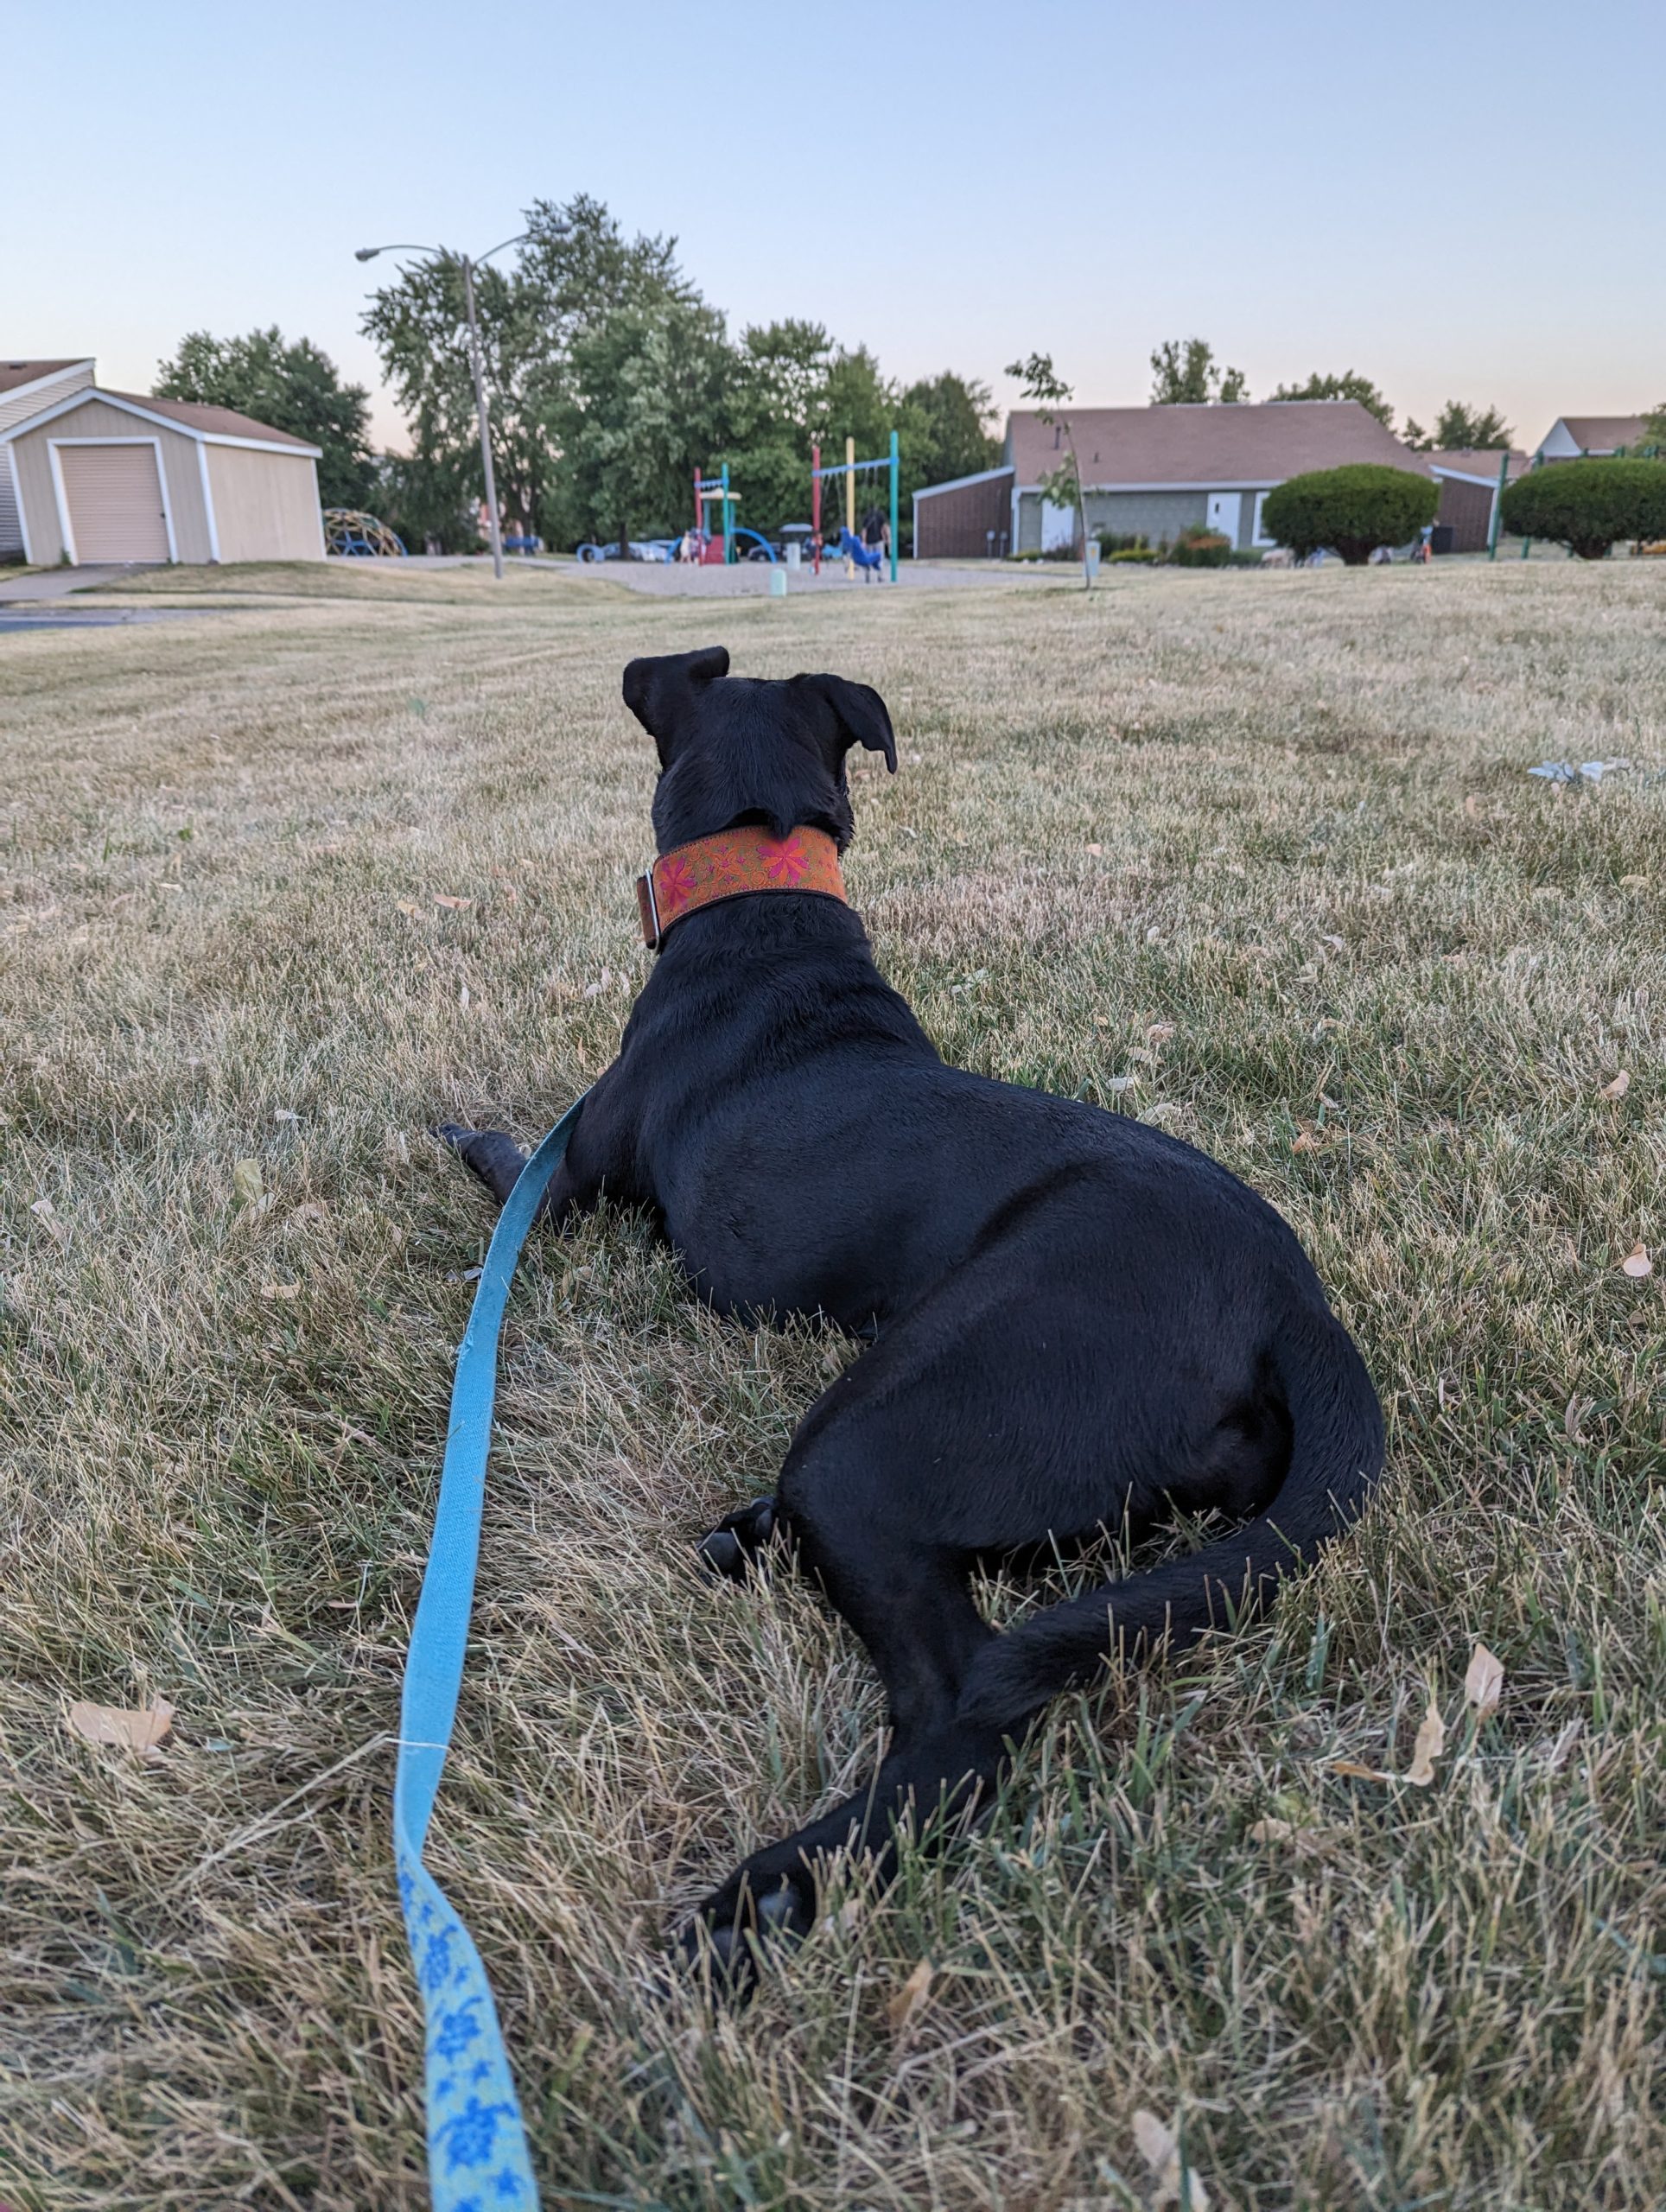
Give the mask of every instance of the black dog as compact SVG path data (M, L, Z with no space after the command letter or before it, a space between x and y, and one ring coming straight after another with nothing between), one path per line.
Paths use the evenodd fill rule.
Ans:
M821 1315L875 1341L806 1413L781 1470L777 1497L730 1516L703 1547L713 1563L739 1573L779 1517L806 1566L872 1654L889 1700L891 1746L868 1789L748 1861L701 1909L720 1961L745 1971L749 1929L808 1930L816 1913L813 1855L848 1845L891 1864L899 1819L976 1804L1041 1708L1110 1657L1183 1645L1272 1599L1281 1578L1359 1513L1382 1467L1383 1422L1370 1378L1292 1231L1266 1203L1206 1156L1130 1118L951 1068L876 969L860 918L834 897L792 893L728 898L677 921L628 1020L619 1057L588 1096L549 1201L556 1221L607 1194L652 1207L701 1295L723 1313ZM889 715L874 690L829 675L774 682L727 679L725 649L631 662L623 694L659 752L652 823L661 855L735 825L821 829L843 850L854 829L844 759L853 743L896 757ZM970 1593L973 1562L1151 1522L1173 1510L1225 1512L1247 1524L1202 1549L993 1632ZM508 1136L447 1127L442 1133L502 1201L524 1161Z

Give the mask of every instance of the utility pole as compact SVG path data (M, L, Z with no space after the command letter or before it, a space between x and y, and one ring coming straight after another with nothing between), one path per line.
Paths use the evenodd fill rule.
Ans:
M385 251L410 251L430 256L441 262L455 262L461 270L463 283L470 365L475 396L489 539L494 577L500 582L504 572L502 538L490 433L489 408L474 282L475 270L500 251L522 242L522 235L503 241L476 259L441 247L405 244L358 249L354 256L359 262L367 262Z
M504 574L502 542L489 423L489 415L471 261L466 255L459 257L462 274L469 334L471 363L475 392L491 550L494 577L500 581Z

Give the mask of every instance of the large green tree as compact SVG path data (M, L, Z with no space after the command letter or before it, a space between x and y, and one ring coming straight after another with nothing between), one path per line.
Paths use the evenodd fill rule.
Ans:
M512 265L476 270L475 288L499 493L506 518L523 531L542 528L555 490L556 453L550 425L570 404L574 349L617 311L692 300L694 294L677 266L674 240L658 236L627 238L604 204L581 194L564 205L539 200L525 213L525 233ZM461 261L446 257L413 261L373 296L363 321L411 429L413 453L437 488L479 490L478 426L467 337Z
M681 526L692 505L692 476L724 442L734 406L734 359L720 314L696 299L665 296L642 304L620 307L572 340L561 385L543 417L561 460L547 505L548 535L556 543L616 537L622 546L647 531L667 532Z
M1274 402L1356 400L1391 431L1394 427L1394 410L1379 390L1369 378L1350 369L1339 374L1313 372L1302 384L1281 385L1270 396Z
M1248 400L1247 381L1242 371L1217 364L1211 346L1205 340L1197 337L1164 341L1149 356L1153 373L1152 404L1160 405L1183 404L1235 404Z
M360 385L343 384L334 362L308 339L288 341L277 326L222 340L203 330L186 334L174 357L159 364L155 387L156 396L229 408L321 448L317 473L321 505L362 509L370 495L375 473L368 435L368 392Z

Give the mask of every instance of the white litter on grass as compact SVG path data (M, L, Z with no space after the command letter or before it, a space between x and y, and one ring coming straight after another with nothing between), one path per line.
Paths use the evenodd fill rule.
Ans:
M1629 758L1607 760L1587 760L1575 766L1566 761L1546 761L1528 770L1530 775L1557 784L1571 784L1582 780L1599 784L1605 774L1625 770L1632 765Z

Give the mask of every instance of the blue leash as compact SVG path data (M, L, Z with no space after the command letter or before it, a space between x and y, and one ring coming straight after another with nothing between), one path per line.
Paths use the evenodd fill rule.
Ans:
M393 1840L409 1941L425 2012L427 2139L433 2212L526 2212L539 2202L510 2067L486 1974L468 1931L423 1864L422 1854L452 1732L462 1674L477 1566L500 1329L516 1264L540 1203L563 1155L584 1099L582 1095L538 1145L505 1203L492 1236L458 1360L432 1541L407 1654L394 1798Z

